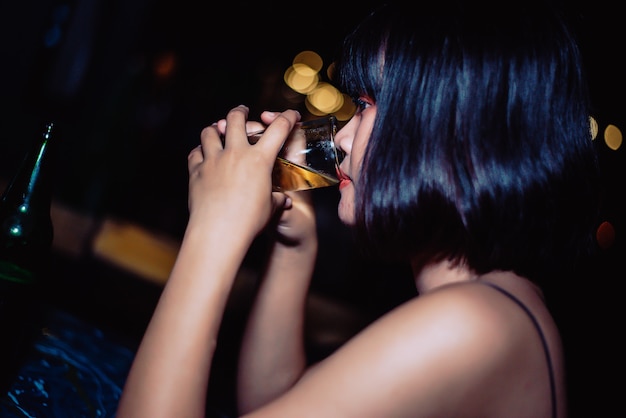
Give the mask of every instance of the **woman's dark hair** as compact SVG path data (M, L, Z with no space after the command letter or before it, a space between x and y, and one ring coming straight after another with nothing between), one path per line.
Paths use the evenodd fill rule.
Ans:
M599 195L597 158L590 134L588 93L578 44L559 14L546 5L528 0L516 9L506 2L447 2L440 0L427 11L413 11L396 4L380 8L346 38L337 66L337 83L351 97L370 96L377 105L377 115L356 188L357 236L369 251L395 260L420 255L424 263L445 259L464 262L479 273L495 269L510 270L538 281L591 248Z

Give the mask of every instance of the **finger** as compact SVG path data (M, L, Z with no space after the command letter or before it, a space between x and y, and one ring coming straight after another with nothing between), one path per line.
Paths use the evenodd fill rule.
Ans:
M292 204L292 199L284 193L278 192L272 192L272 197L273 213L287 209L291 208Z
M236 146L243 144L248 145L246 130L246 123L249 111L248 107L241 105L234 108L227 114L226 118L225 139L224 148Z
M246 130L247 134L264 131L266 127L263 123L256 121L246 121ZM225 135L227 123L226 119L221 119L216 123L218 130L221 135Z
M283 144L295 125L300 119L300 113L294 110L288 110L277 115L272 122L266 129L263 135L263 141L259 141L258 146L278 151Z
M291 113L292 112L296 114L297 116L298 122L301 118L301 117L298 111L294 110L287 110L283 112L267 111L263 111L261 114L261 120L267 125L271 124L275 119L283 114L286 114L287 112Z
M280 113L280 112L267 111L263 111L261 114L261 119L264 123L268 125L272 123Z
M312 190L297 190L299 191L285 192L288 193L288 197L294 202L303 202L308 204L312 204L313 198Z
M227 124L226 119L222 119L216 122L216 126L221 136L225 135L226 127Z
M216 152L223 149L223 145L221 137L217 128L216 124L213 124L204 128L201 133L200 138L202 154L204 158L205 156L212 152Z
M266 129L266 125L256 121L248 121L246 125L246 130L248 134L248 135L252 133L263 131Z
M202 145L199 145L192 149L188 155L188 166L191 167L201 163L204 160L202 148Z

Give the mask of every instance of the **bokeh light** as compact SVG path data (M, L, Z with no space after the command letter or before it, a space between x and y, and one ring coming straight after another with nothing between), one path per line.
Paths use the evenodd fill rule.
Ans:
M606 164L613 160L621 150L623 139L622 132L615 124L607 123L604 127L602 136L603 140L602 147L599 149L602 161ZM623 197L618 195L623 188L625 179L619 174L610 169L605 169L605 185L608 202L614 202L623 201ZM606 220L600 224L596 230L596 240L599 247L603 250L607 250L614 247L617 232L615 223ZM600 127L596 119L590 117L590 126L592 137L594 140L600 131ZM604 208L610 214L613 210L614 203L608 203L608 206Z
M285 71L284 76L284 80L287 85L293 90L301 94L307 94L315 88L319 80L316 72L312 72L304 71L301 67L298 71L293 65Z
M622 139L623 139L621 131L618 127L610 123L605 129L604 134L604 140L607 146L614 151L619 149L622 143Z
M596 120L593 116L590 116L589 120L590 124L590 131L592 140L594 140L597 138L598 130L598 124Z
M175 53L171 51L166 51L157 56L154 62L153 67L154 72L157 78L163 80L171 78L176 68L177 64L177 58Z
M611 248L615 240L616 234L615 230L612 224L608 221L603 221L599 226L596 231L596 240L600 248L604 250Z
M294 57L292 64L295 68L298 68L307 70L307 69L315 73L319 73L323 66L323 60L320 55L315 52L306 50L301 52Z
M324 62L320 55L313 51L306 50L297 54L292 61L291 65L285 70L283 77L285 84L293 91L304 96L304 103L308 112L315 116L323 116L329 114L334 114L340 122L347 120L354 114L355 108L350 99L343 94L329 82L324 80L330 80L334 67L334 63L330 64L325 73L327 77L323 77ZM289 97L290 101L294 102L293 97Z
M295 96L303 97L306 110L313 116L320 117L330 114L334 114L338 121L344 122L349 120L354 114L356 107L350 97L336 89L330 82L324 81L333 79L335 68L334 63L330 63L323 73L324 63L319 54L309 50L301 52L295 56L290 67L285 70L283 78L288 89L282 95L292 102L298 101ZM615 226L610 221L603 221L596 230L596 240L599 247L603 250L607 250L614 245L616 234ZM615 124L606 124L603 133L604 144L611 152L620 149L623 139L621 130ZM589 127L592 140L597 140L600 130L599 122L594 116L589 116Z

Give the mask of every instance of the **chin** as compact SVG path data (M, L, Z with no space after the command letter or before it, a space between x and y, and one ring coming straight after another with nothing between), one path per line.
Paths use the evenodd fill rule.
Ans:
M355 224L354 219L352 218L349 219L340 215L339 218L342 223L347 226L354 226Z
M340 201L338 208L338 216L341 222L346 225L351 226L355 225L355 221L354 210L353 205L345 205Z
M338 216L342 223L350 226L355 224L355 209L354 188L350 186L344 188L340 190L341 197L338 204Z

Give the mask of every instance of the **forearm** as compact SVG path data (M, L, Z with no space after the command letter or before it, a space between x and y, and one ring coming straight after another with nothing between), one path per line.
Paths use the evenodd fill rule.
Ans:
M306 358L304 346L304 315L306 298L315 263L317 252L317 239L313 236L306 246L293 248L279 244L274 245L250 315L242 343L239 365L238 382L238 404L240 413L246 412L268 402L288 389L297 381L302 374L306 365Z
M205 403L211 364L224 308L234 279L244 255L247 243L245 239L224 244L224 236L216 229L207 234L207 228L189 225L177 259L136 355L119 404L117 417L170 417L174 416L201 417L205 415Z

